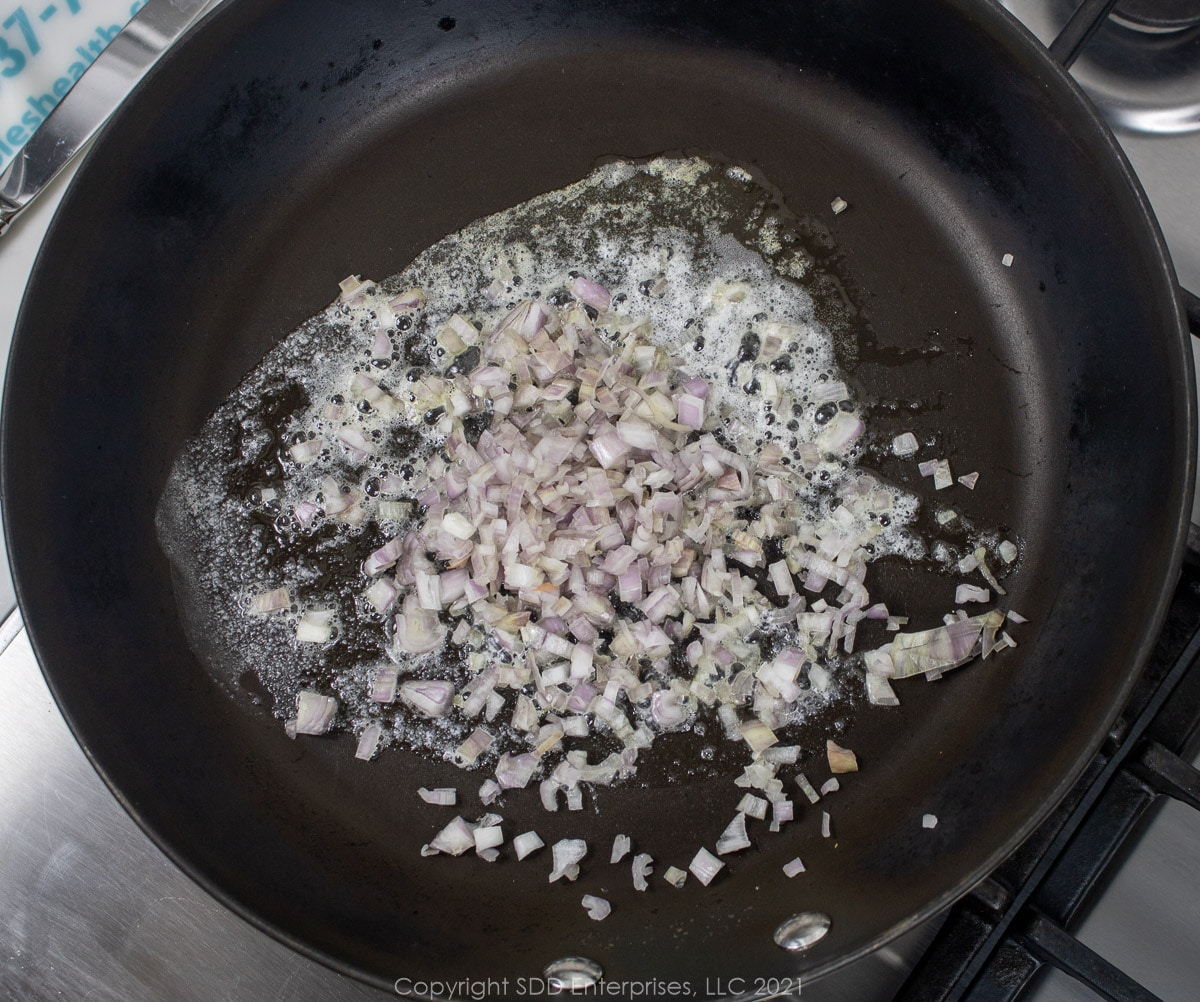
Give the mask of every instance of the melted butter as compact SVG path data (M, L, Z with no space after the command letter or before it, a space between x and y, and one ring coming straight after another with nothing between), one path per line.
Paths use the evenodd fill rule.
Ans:
M359 568L364 557L412 523L381 518L372 485L389 475L401 477L409 499L430 482L442 439L413 395L413 381L449 365L436 335L455 312L487 330L517 301L530 298L561 300L578 272L606 286L615 297L611 313L599 319L614 339L636 326L677 357L680 368L710 381L721 432L736 451L750 458L767 443L780 443L786 455L819 436L829 404L859 414L853 388L835 400L821 400L821 388L846 381L837 364L834 333L817 316L836 314L842 304L822 301L831 283L816 281L811 237L746 170L694 158L610 163L574 184L472 223L427 249L402 271L371 286L349 303L338 301L284 339L217 410L178 458L160 509L160 537L174 568L192 645L232 692L248 674L258 679L280 716L289 715L299 688L333 690L351 722L385 715L392 738L440 752L459 744L476 722L416 720L366 700L369 671L386 660L387 629L359 597L367 583ZM302 501L321 498L326 477L364 498L365 523L353 527L323 516L302 532L290 515ZM819 518L841 485L861 474L854 450L839 460L826 460L793 484ZM923 556L923 545L910 531L918 499L896 491L888 530L876 540L877 555ZM295 620L310 607L337 610L337 640L324 647L294 642ZM407 674L468 679L464 650L406 659ZM294 608L272 618L245 615L248 594L287 585ZM366 374L395 401L395 415L361 403L355 380ZM386 306L390 297L413 286L425 290L424 308L400 316ZM314 438L324 443L316 461L300 466L289 457L290 445ZM806 707L815 714L838 698L842 689L836 673L828 692L811 692ZM358 459L337 437L350 431L362 435L373 454ZM372 347L381 328L393 349L384 359L372 359ZM492 752L519 749L520 738L504 732Z

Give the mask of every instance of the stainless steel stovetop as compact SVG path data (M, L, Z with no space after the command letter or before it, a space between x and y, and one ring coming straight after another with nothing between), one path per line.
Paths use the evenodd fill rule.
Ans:
M294 953L228 911L190 881L140 831L92 770L47 692L16 612L0 626L0 899L0 997L36 1001L66 998L119 1002L238 1000L363 1000L384 997ZM1184 286L1200 292L1200 33L1143 32L1109 25L1101 32L1072 71L1107 113L1157 212ZM1200 819L1188 808L1171 801L1157 812L1077 936L1167 1002L1190 1002L1200 996L1200 953L1195 946L1200 917ZM935 919L851 968L803 989L803 998L835 1002L889 1002L939 923ZM0 357L6 357L22 291L67 179L62 178L0 241ZM1047 43L1072 5L1050 0L1004 0L1007 7ZM1065 975L1052 971L1027 996L1035 1002L1082 1002L1096 997ZM0 617L16 605L6 563L0 559ZM1126 0L1126 25L1154 3Z

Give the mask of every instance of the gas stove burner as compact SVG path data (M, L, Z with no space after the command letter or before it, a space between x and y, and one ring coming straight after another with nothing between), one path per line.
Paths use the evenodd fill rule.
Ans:
M1200 4L1193 0L1122 0L1114 9L1111 15L1114 21L1136 31L1154 34L1168 34L1183 31L1200 25Z

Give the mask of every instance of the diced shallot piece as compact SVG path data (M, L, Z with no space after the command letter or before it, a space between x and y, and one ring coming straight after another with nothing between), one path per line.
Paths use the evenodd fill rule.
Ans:
M337 712L338 706L337 699L309 690L300 690L297 699L297 711L294 720L294 735L322 735L329 731Z
M549 878L550 882L554 882L564 877L572 882L578 874L578 863L586 856L588 848L586 842L581 839L562 839L554 844L552 848L553 868Z
M383 726L377 721L372 721L363 729L356 747L355 758L360 760L367 761L374 757L381 741L383 733Z
M858 762L854 752L839 745L831 739L827 739L826 745L827 749L827 757L830 769L835 774L844 774L858 771Z
M612 910L612 906L608 900L600 897L588 894L582 897L582 905L587 910L589 918L596 921L600 921L608 917Z
M632 864L632 877L635 890L644 891L648 889L648 878L652 871L653 858L649 854L641 853L634 857Z
M287 587L281 587L252 596L249 603L249 611L256 614L267 614L287 610L291 604Z
M664 880L676 888L682 888L688 876L687 871L681 870L674 866L670 866L663 874Z
M703 885L708 886L725 864L702 846L698 851L689 865L689 870Z
M919 443L915 435L909 431L895 437L892 442L892 453L898 457L905 457L913 455L918 451Z
M447 680L414 680L403 683L400 687L399 694L402 699L425 715L431 717L439 717L444 715L450 707L454 692L453 684Z
M582 276L577 276L571 283L571 293L582 302L602 313L608 311L611 305L611 294L606 288Z
M530 831L517 836L513 840L513 848L518 860L522 860L545 844L536 832Z
M718 839L716 849L718 855L723 855L749 848L751 843L746 830L746 815L739 811Z

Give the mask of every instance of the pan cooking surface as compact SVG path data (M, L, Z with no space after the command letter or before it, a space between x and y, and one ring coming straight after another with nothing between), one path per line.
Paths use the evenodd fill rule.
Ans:
M384 987L400 976L531 977L564 952L595 958L610 979L789 974L838 964L960 892L1039 818L1102 737L1157 626L1159 601L1177 556L1194 433L1183 340L1159 237L1110 142L1043 57L993 10L921 3L902 20L885 5L812 4L799 11L626 5L458 8L453 32L437 28L437 9L350 4L321 54L302 43L321 6L245 1L220 9L120 115L79 176L45 247L19 323L3 420L7 520L19 595L39 658L77 736L123 801L171 855L221 898L294 945ZM852 375L880 401L870 427L881 439L910 428L945 441L952 465L985 472L963 513L1021 536L1029 555L1011 602L1037 625L1001 668L975 666L935 686L908 683L900 710L858 713L847 736L864 769L838 796L834 838L803 842L807 874L784 882L779 866L798 851L784 840L741 859L736 880L649 892L636 908L623 866L606 922L588 923L574 895L531 895L534 870L418 858L428 830L412 824L412 788L456 782L400 755L360 768L346 739L300 745L230 703L201 668L185 640L152 518L174 454L274 341L318 309L344 274L391 274L432 241L473 219L581 177L602 156L712 149L762 170L800 213L842 194L855 208L839 221L837 275L863 320ZM613 789L587 840L610 846L616 818L643 819L673 845L699 846L728 822L728 801L705 780L644 791ZM833 915L831 932L806 954L787 954L771 940L777 925L800 909ZM572 817L506 812L512 833L535 827L547 842L573 833ZM912 464L880 462L883 476L920 490ZM934 595L929 581L887 581L881 566L882 591ZM928 402L916 415L887 408L911 398Z

